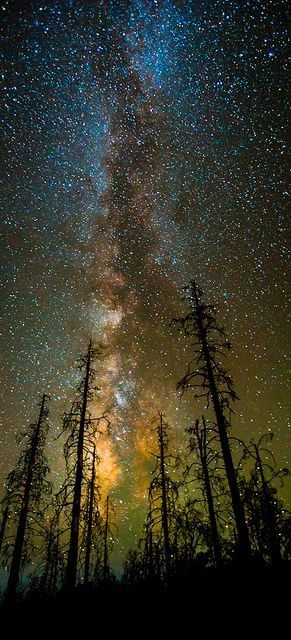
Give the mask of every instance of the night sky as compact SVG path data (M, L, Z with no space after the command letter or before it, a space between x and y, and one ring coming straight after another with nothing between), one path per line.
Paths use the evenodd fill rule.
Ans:
M37 402L44 391L51 395L51 430L47 446L56 490L62 482L62 442L59 438L62 411L69 409L79 377L75 361L86 348L90 336L107 346L97 367L100 390L92 410L97 416L105 409L111 413L111 436L100 439L100 473L104 499L110 490L119 529L117 559L141 536L146 506L146 495L155 448L152 421L158 410L165 412L172 429L171 444L176 452L185 452L185 430L204 410L188 391L181 400L175 389L190 360L190 344L169 322L188 308L181 301L181 289L193 277L205 293L205 301L214 303L233 346L228 362L238 395L233 420L233 433L248 440L270 430L276 433L272 448L279 465L288 466L291 452L290 413L288 403L288 306L290 302L287 233L288 229L287 154L287 2L171 0L92 1L78 0L26 2L3 0L1 8L2 46L1 156L2 164L1 247L1 483L19 456L15 436L37 416Z

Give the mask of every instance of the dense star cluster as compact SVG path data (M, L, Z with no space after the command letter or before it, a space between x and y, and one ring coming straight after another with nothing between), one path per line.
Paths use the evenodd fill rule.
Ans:
M79 376L75 363L91 336L106 347L101 362L96 411L109 410L112 424L110 439L102 444L100 470L106 490L112 491L122 549L140 537L151 465L152 421L158 410L165 411L172 428L174 450L184 447L184 431L202 411L189 392L180 400L175 388L190 359L190 344L169 322L185 310L180 290L194 277L210 302L215 304L234 347L228 362L240 400L234 405L233 432L248 440L269 430L275 432L273 450L280 465L289 465L291 441L288 400L288 277L286 153L287 89L287 4L260 1L106 0L50 0L26 2L2 1L1 12L3 47L2 76L2 137L1 296L2 369L1 482L17 459L16 435L35 418L37 401L43 392L51 395L50 455L55 485L61 484L63 460L58 439L62 412L69 408Z

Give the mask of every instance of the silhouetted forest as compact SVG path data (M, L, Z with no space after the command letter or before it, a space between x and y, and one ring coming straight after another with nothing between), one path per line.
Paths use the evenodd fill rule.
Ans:
M223 327L218 324L214 307L206 303L194 280L185 289L186 315L171 321L191 343L192 359L185 366L186 375L176 384L179 391L204 399L205 413L187 428L188 449L178 455L173 450L171 440L174 428L169 425L163 410L153 417L156 450L148 486L148 509L138 545L127 551L121 580L117 580L110 565L110 557L114 543L116 512L110 496L101 496L98 478L98 444L102 435L110 429L110 416L107 412L97 417L90 411L98 389L96 367L103 348L89 340L86 351L79 363L80 380L72 403L63 417L62 430L66 473L60 489L55 491L50 479L50 468L46 453L46 441L49 428L49 397L44 393L39 403L37 420L20 437L20 455L16 465L7 476L1 507L2 512L0 538L2 571L7 573L7 585L3 593L2 612L9 616L12 625L16 610L18 623L45 614L48 624L51 611L66 625L68 615L73 626L85 617L93 624L94 611L113 629L118 627L118 621L132 618L133 612L148 616L159 615L158 623L163 630L166 616L169 624L179 603L186 629L187 616L191 619L212 613L219 616L222 610L227 619L230 606L238 613L246 602L256 607L259 600L274 606L283 600L285 591L284 584L290 580L291 538L291 516L279 494L284 481L290 482L288 470L278 468L270 447L273 435L270 431L249 443L232 436L231 427L233 404L237 397L227 365L227 354L231 347ZM222 619L204 621L209 628L224 629ZM241 458L235 464L238 450ZM144 620L145 628L151 624Z

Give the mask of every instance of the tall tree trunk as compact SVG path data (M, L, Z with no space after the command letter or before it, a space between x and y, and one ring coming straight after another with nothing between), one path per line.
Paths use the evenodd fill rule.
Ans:
M206 426L204 416L203 421L204 428L199 432L197 427L197 434L198 444L203 474L203 478L205 487L208 510L212 535L213 547L216 564L219 567L222 563L222 558L220 542L218 532L211 485L207 460Z
M207 336L203 321L202 314L196 287L195 285L193 288L195 299L197 314L197 322L204 360L206 367L210 393L214 409L219 435L226 473L231 495L233 510L236 526L238 538L238 551L239 557L242 562L248 562L251 556L251 552L248 533L242 501L240 495L229 443L225 418L221 405L215 379L207 340Z
M73 501L70 537L69 549L65 577L65 585L67 589L75 588L77 572L78 552L80 518L81 502L81 496L83 473L83 456L85 427L89 388L91 357L92 343L90 339L88 349L86 363L86 371L84 385L83 396L80 417L77 452L77 461L75 481Z
M30 495L33 477L36 454L40 439L40 434L43 416L44 416L46 395L44 394L42 399L38 421L36 425L32 440L31 449L26 478L21 508L19 518L16 536L11 565L5 598L7 603L10 604L14 602L16 595L22 556L29 505Z
M90 562L92 543L93 514L94 504L95 480L95 463L96 447L95 444L93 450L92 471L89 492L89 498L88 521L88 525L86 543L85 563L84 574L84 583L85 585L89 583L90 573Z

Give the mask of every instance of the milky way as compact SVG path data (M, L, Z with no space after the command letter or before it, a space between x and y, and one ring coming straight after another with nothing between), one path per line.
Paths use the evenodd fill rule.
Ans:
M102 472L107 489L112 491L123 547L140 537L150 468L151 422L158 410L166 411L173 433L173 447L181 449L184 430L199 415L200 409L190 393L180 401L175 389L190 356L190 344L170 326L171 319L185 309L181 301L181 288L194 276L210 302L214 302L234 347L229 362L239 399L232 427L242 438L256 438L269 429L276 433L273 449L281 464L287 465L290 454L290 422L288 418L288 287L286 122L287 118L287 3L256 2L110 1L2 2L1 13L3 43L2 88L4 96L1 120L4 135L1 147L3 170L1 233L2 241L1 279L2 343L2 475L3 479L17 458L16 434L35 417L37 399L44 391L51 395L51 435L49 444L55 484L61 483L61 450L54 438L60 433L62 412L69 407L78 377L74 362L85 349L90 335L106 346L99 377L101 389L95 410L110 410L113 432L104 447Z

